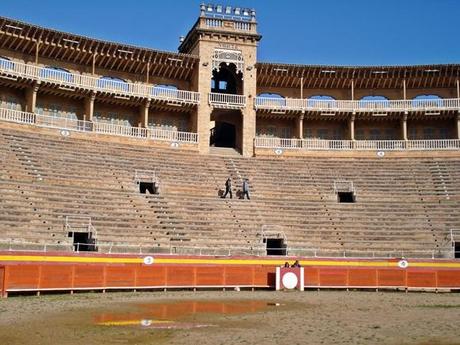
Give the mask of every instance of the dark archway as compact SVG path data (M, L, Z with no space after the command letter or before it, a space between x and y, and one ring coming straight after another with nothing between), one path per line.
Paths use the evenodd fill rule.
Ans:
M211 146L220 147L232 147L232 148L236 147L236 129L235 125L226 122L216 121L215 123L215 127L211 130L210 143Z
M233 63L229 64L221 63L219 70L215 69L213 71L211 82L211 92L215 93L234 94L242 94L242 74L236 72L236 67Z

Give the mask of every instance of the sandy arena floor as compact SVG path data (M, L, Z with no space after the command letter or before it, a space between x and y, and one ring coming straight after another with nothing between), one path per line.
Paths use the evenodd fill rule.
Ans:
M71 345L82 344L197 344L201 345L216 344L238 345L243 344L290 344L336 344L447 345L460 344L460 294L344 291L273 292L269 291L245 292L214 291L190 292L174 292L108 293L86 293L70 295L57 295L16 297L0 300L0 345L47 344ZM183 304L192 301L212 301L226 304L225 310L230 310L233 304L239 305L240 313L186 313L171 320L161 320L146 312L145 304L151 305L149 310L164 309L164 305L173 304L176 310ZM241 306L257 305L256 310L241 312ZM154 328L164 323L180 328ZM120 322L112 324L106 315L114 316ZM105 324L100 324L102 314L106 316Z

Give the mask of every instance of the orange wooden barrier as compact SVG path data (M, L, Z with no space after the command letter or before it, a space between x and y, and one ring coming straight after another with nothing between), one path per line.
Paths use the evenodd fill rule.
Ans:
M4 255L0 254L0 295L18 291L73 290L164 288L237 287L266 288L275 286L275 268L287 259L261 258L220 258L172 256L159 256L154 258L155 262L146 264L141 256L124 256L92 254L81 255L69 254L61 255L48 253L45 257L38 254L9 253ZM460 262L453 260L411 260L406 268L398 267L397 260L361 260L319 259L305 258L300 260L305 269L305 280L304 284L306 288L412 288L435 289L460 289Z
M5 293L4 282L4 276L5 268L0 266L0 296L4 296L6 292Z

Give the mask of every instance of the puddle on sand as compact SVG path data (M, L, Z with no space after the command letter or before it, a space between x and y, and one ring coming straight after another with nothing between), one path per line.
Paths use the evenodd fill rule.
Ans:
M160 303L152 303L134 304L137 310L130 312L107 312L94 315L94 324L101 326L132 326L146 328L169 329L187 329L213 326L212 324L196 322L189 322L184 320L193 316L213 314L228 315L242 314L258 312L273 306L279 306L279 303L268 303L263 301L181 301L180 302Z

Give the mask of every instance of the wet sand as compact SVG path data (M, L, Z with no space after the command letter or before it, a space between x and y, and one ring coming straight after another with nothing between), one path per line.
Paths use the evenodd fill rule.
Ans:
M287 344L377 344L400 345L449 345L460 344L460 294L346 291L308 291L304 292L240 291L202 291L198 292L178 291L172 292L103 293L85 293L70 295L52 295L12 297L0 301L0 345L45 344L73 345L80 344L197 344L201 345L220 344Z

